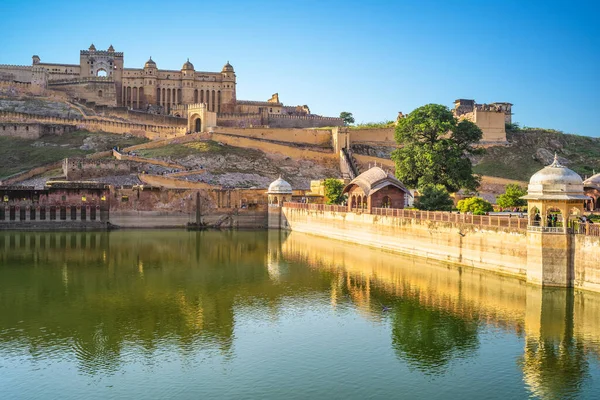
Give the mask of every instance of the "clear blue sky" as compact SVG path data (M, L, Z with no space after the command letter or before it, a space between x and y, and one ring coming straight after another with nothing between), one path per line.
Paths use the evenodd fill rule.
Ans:
M450 106L456 98L472 98L479 102L507 101L513 103L513 120L524 126L546 127L591 136L600 136L600 1L513 1L509 0L449 1L255 1L173 1L27 1L1 0L0 63L30 65L33 53L46 62L79 63L79 49L87 49L92 42L101 50L111 45L125 53L125 67L141 67L151 54L159 68L179 69L189 56L196 70L219 71L228 59L237 71L238 99L265 100L277 91L286 105L308 104L314 113L336 117L340 111L352 111L358 123L395 119L398 111L408 112L423 104L438 103Z

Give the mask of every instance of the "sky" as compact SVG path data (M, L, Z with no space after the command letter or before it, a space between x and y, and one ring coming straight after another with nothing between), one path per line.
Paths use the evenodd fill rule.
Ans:
M475 99L478 103L513 102L513 121L523 126L550 128L600 138L600 1L505 0L455 1L376 1L224 1L77 1L1 0L0 5L0 64L31 65L31 55L38 54L43 62L79 64L79 52L94 43L97 49L106 49L112 44L116 51L124 52L125 68L141 68L150 56L162 69L180 69L188 57L198 71L219 71L228 60L234 67L237 77L237 99L266 101L275 92L285 105L309 105L312 113L337 117L341 111L352 112L357 123L395 120L399 111L407 113L424 104L437 103L452 107L454 100L460 98Z

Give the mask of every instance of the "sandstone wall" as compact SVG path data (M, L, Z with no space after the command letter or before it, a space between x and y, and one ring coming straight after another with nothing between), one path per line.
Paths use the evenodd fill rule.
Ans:
M359 129L349 129L348 134L350 138L350 143L365 144L374 144L395 146L396 144L394 136L395 128L391 127L389 128Z
M574 242L574 255L573 259L575 276L575 287L597 291L600 291L600 237L581 235L575 235Z
M474 121L478 127L482 130L483 134L481 142L506 142L505 119L505 114L500 112L476 111Z
M62 163L63 173L68 180L78 180L90 178L117 175L123 175L130 174L132 170L131 164L127 161L115 160L105 160L82 158L65 158Z
M32 71L32 66L26 66L8 65L0 64L0 81L15 81L21 83L31 83L33 74Z
M40 124L18 123L13 123L9 124L0 122L0 136L11 137L16 137L24 139L39 139L42 135L42 127Z
M341 118L313 116L294 116L286 115L268 114L268 126L274 128L301 128L324 127L344 126L344 122Z
M238 147L249 148L260 150L266 153L276 153L286 155L293 158L299 158L320 161L329 160L337 163L337 155L332 152L320 151L302 148L300 148L263 141L251 138L246 138L238 136L215 133L213 133L212 138L213 140Z
M283 207L283 218L285 227L293 231L298 231L402 253L498 272L524 278L526 274L527 254L527 237L525 231L505 228L486 227L392 217L368 214L340 213Z
M331 146L331 131L324 129L296 129L274 128L245 128L219 127L214 127L212 131L215 133L220 133L231 134L246 137L273 141L322 146Z

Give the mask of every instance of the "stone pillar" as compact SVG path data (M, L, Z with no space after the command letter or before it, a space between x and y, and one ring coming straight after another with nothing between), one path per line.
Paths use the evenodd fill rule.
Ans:
M136 99L137 107L139 110L140 106L140 88L138 87L136 91Z

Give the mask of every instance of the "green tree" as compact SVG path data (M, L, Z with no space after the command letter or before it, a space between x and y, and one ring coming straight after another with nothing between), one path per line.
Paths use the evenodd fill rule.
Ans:
M453 206L453 201L445 187L441 184L435 185L430 184L425 186L421 189L419 189L420 195L417 201L415 201L415 207L420 210L433 211L451 211Z
M497 203L500 207L505 208L521 207L526 206L527 203L526 200L521 199L521 197L526 195L527 191L523 188L517 184L508 184L505 188L505 193L497 197Z
M396 176L408 186L417 187L440 184L445 186L448 191L455 192L462 188L474 190L479 186L480 177L473 175L471 162L469 156L482 153L484 149L472 147L482 138L482 132L474 123L464 120L459 122L448 108L442 105L429 104L418 108L405 117L398 120L395 133L395 138L400 147L392 153L392 158L396 164Z
M354 123L355 121L355 120L352 113L344 111L342 112L341 112L339 117L343 120L345 125L349 125Z
M475 215L484 215L488 212L494 211L492 204L482 198L478 197L472 197L466 199L460 200L457 205L458 210L463 213L470 212Z
M324 185L326 201L327 204L342 204L346 196L342 194L344 186L343 182L338 179L333 178L329 178L324 180Z

